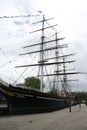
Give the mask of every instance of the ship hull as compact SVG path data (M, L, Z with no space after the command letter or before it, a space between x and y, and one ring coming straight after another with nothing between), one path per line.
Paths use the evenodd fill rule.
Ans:
M64 108L69 106L69 104L70 100L68 99L59 99L51 98L53 99L41 97L37 98L39 97L30 97L22 99L17 97L7 97L8 105L8 110L10 114L10 112L12 113L19 112L17 113L25 111L24 112L24 113L27 112L25 113L30 112L28 113L35 112L45 112L52 111Z
M70 105L71 98L67 97L63 97L53 96L49 94L44 93L32 90L22 89L23 88L10 87L12 86L8 87L7 87L3 85L1 85L0 88L1 93L3 93L6 99L7 103L7 108L8 114L26 113L32 113L41 112L45 112L57 110L67 107Z

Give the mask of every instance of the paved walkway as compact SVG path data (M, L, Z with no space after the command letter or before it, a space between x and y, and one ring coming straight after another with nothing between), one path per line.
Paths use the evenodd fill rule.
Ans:
M73 112L69 113L69 109L64 109L62 110L49 113L37 114L22 115L12 116L4 117L0 117L0 130L87 130L87 106L83 104L83 106L82 104L80 109L79 106L76 106L72 107L72 111Z

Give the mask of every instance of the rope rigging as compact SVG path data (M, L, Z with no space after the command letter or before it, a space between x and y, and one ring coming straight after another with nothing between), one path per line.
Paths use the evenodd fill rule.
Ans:
M16 59L20 56L18 56L14 57L11 61L10 59L7 63L5 63L2 65L0 67L1 68L5 66L6 66L14 61L16 60L14 59Z
M25 69L21 74L14 82L13 84L14 84L21 78L28 68L27 66ZM37 56L35 56L30 63L31 64L34 60L36 57Z
M11 47L19 45L19 43L17 43L15 44L3 46L0 47L0 49L2 53L8 62L5 63L0 66L0 68L2 68L8 65L9 64L11 64L21 56L19 55L16 56L10 60L8 57L8 56L4 50L2 49L4 48ZM21 15L19 16L0 16L0 19L8 19L17 18L26 17L24 18L31 17L36 17L41 15ZM27 67L16 80L16 82L15 80L13 84L17 82L22 76L23 78L23 74L27 71L28 67ZM32 63L35 57L34 57L30 64ZM16 70L15 71L14 69L15 73L17 73ZM12 67L12 66L11 65L11 67ZM32 70L33 70L33 69L32 68ZM5 77L6 77L6 76L5 75Z
M29 17L36 17L41 15L20 15L18 16L0 16L0 19L4 19L13 18L17 18L26 17L24 18Z

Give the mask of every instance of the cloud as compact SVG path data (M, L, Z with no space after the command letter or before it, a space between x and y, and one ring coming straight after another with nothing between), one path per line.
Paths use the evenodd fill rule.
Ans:
M21 25L25 25L24 24L23 22L15 21L14 20L14 24L19 25L17 26Z
M20 25L28 24L29 26L29 20L23 19L22 21L14 20L13 22L14 24L19 26Z

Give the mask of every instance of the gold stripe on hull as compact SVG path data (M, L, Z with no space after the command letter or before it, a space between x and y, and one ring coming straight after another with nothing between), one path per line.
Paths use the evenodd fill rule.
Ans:
M3 89L4 88L0 88L0 91L4 94L10 96L19 97L20 98L24 98L25 97L24 94L11 92Z

